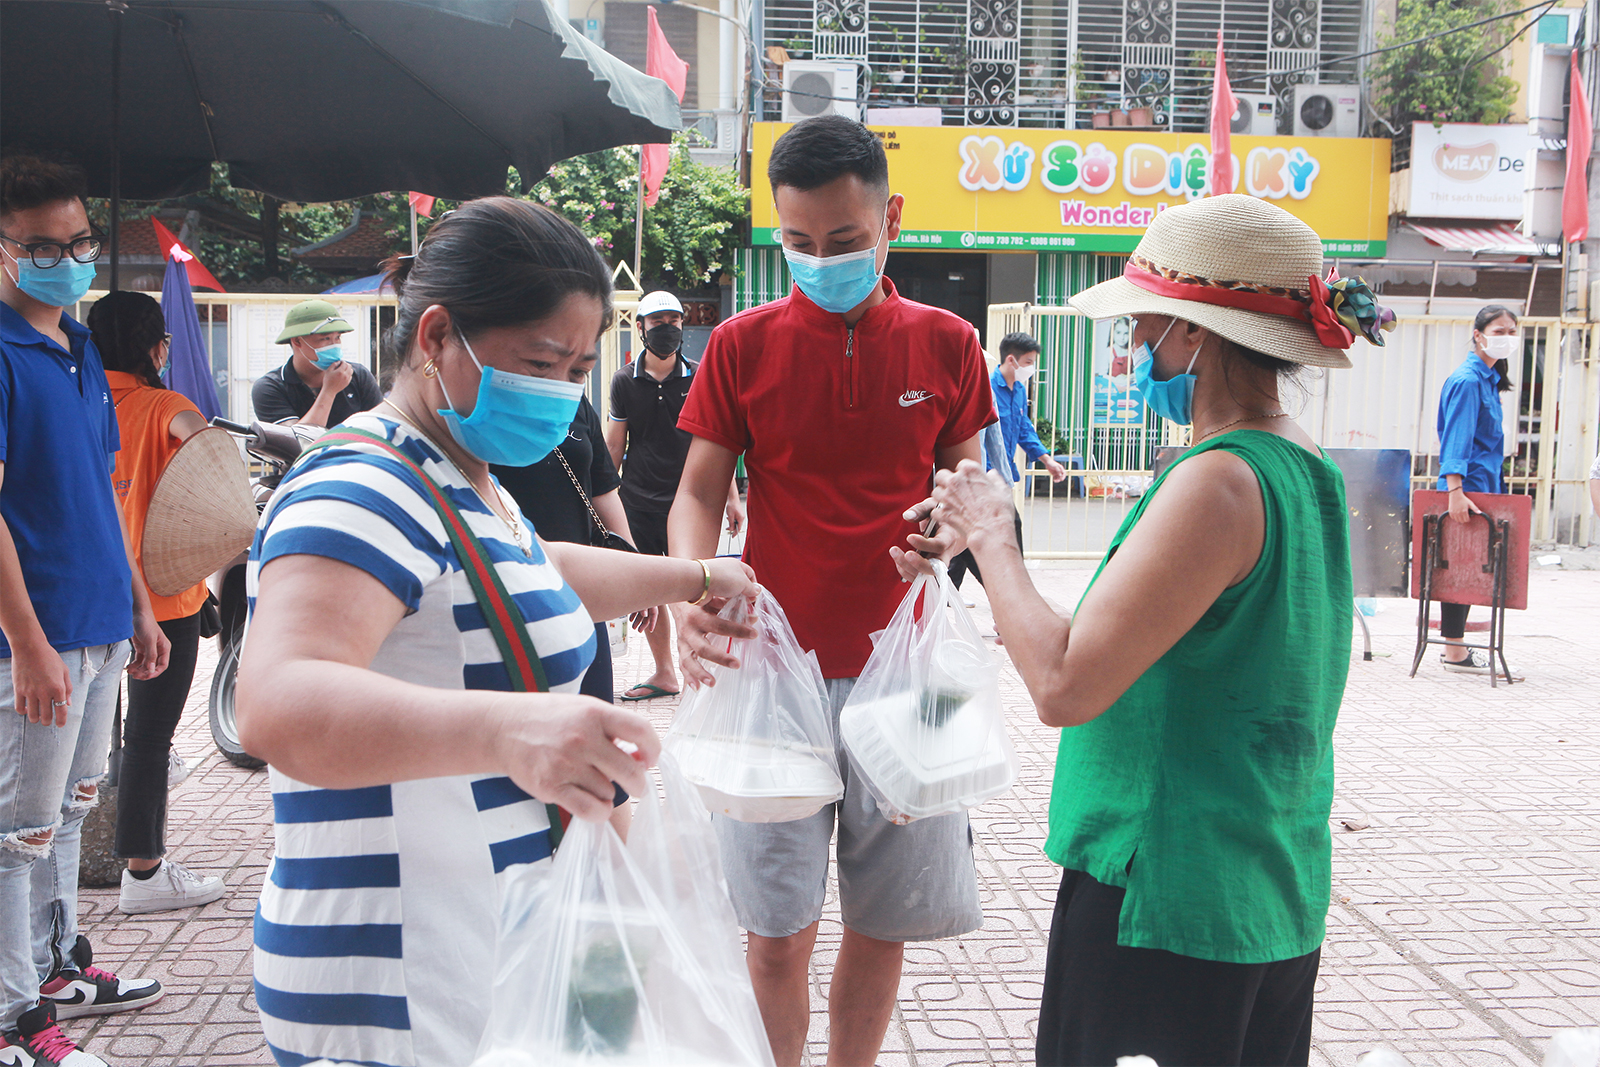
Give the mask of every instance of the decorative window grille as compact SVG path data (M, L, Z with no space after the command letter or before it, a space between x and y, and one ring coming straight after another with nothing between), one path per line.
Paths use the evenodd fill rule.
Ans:
M764 0L764 46L779 45L794 59L847 59L862 64L862 102L870 107L936 106L947 124L1085 128L1096 111L1151 107L1158 128L1197 132L1207 130L1217 29L1222 28L1230 76L1235 92L1277 95L1280 134L1292 132L1293 85L1297 82L1352 83L1359 77L1355 61L1299 71L1362 50L1362 0ZM765 113L774 118L780 107L778 66L766 67Z

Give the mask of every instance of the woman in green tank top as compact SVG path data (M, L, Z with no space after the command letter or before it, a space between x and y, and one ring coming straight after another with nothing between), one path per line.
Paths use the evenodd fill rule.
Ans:
M933 495L908 516L932 516L962 534L985 574L998 630L1046 724L1062 727L1046 852L1065 869L1052 923L1037 1049L1039 1064L1112 1064L1119 1056L1145 1054L1162 1064L1307 1064L1312 1001L1331 883L1332 734L1349 664L1353 597L1343 479L1279 400L1279 379L1304 367L1345 368L1355 329L1379 345L1391 317L1359 282L1321 281L1322 242L1303 222L1258 198L1226 194L1165 211L1151 224L1122 277L1079 294L1072 303L1092 318L1134 318L1135 378L1152 411L1192 428L1193 447L1168 469L1129 514L1071 621L1056 616L1029 581L1012 528L1011 493L972 462L938 475ZM893 550L908 577L926 562Z

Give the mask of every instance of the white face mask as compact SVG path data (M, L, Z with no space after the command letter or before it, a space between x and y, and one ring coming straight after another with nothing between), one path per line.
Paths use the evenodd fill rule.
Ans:
M1015 372L1015 376L1017 384L1024 384L1032 377L1036 369L1036 365L1027 365L1025 366L1018 366Z
M1494 360L1509 359L1520 350L1521 344L1519 335L1486 335L1484 339L1484 350Z

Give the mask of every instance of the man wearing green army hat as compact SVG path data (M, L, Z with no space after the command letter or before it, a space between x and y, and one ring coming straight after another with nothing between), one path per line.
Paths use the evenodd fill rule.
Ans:
M354 414L371 409L383 400L381 390L373 374L361 363L347 360L341 349L341 336L354 330L333 304L323 300L306 300L290 309L276 343L290 345L292 355L282 367L271 370L255 382L252 391L252 403L257 420L269 423L302 423L309 426L328 427L338 425Z

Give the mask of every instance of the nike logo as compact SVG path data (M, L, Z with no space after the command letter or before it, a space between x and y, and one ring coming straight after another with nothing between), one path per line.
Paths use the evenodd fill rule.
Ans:
M904 408L910 407L934 397L933 392L918 390L907 390L898 400L899 405Z

